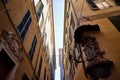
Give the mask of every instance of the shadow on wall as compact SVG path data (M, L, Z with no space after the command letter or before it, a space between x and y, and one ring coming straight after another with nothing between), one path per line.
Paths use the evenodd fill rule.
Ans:
M98 42L97 42L95 37L92 37L84 34L84 32L93 31L100 31L100 29L98 25L83 25L79 27L75 30L74 36L75 40L75 44L81 44L79 45L81 50L81 47L83 47L83 50L85 55L85 59L82 59L85 61L82 61L83 66L85 74L86 75L90 75L90 77L94 80L99 80L100 78L105 79L109 77L111 73L111 69L113 65L113 62L103 57L103 56L105 53L105 51L101 51L99 47ZM81 52L82 54L84 53L82 52ZM83 58L83 56L80 57Z

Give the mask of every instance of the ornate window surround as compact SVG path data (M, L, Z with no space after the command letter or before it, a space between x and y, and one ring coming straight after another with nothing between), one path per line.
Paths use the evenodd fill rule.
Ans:
M6 78L6 80L13 80L15 77L16 72L19 64L20 62L23 58L22 56L23 52L23 51L18 40L17 39L16 35L12 32L8 32L4 30L2 31L0 31L0 51L4 50L9 57L10 57L13 62L14 64L15 62L15 65L12 69L8 74Z

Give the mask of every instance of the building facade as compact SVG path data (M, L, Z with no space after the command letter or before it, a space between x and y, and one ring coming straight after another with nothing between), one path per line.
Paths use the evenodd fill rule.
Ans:
M65 80L64 74L64 70L63 59L64 59L63 50L61 47L59 50L59 60L60 72L60 80Z
M46 46L42 43L45 41L44 38L47 38L41 34L41 26L44 25L45 20L44 19L40 19L42 20L40 24L39 20L40 22L39 18L40 18L43 11L45 7L47 7L43 1L39 1L39 12L34 1L26 0L22 0L18 1L14 0L1 0L0 3L0 10L1 8L0 15L0 19L1 17L0 24L0 58L1 56L0 61L0 79L5 80L29 80L53 80L54 77L55 76L50 74L55 71L55 56L54 35L53 15L52 10L52 1L50 0L48 3L50 4L49 8L50 6L49 12L50 10L49 17L50 21L45 24L49 24L51 30L50 34L47 30L46 32L48 32L51 38L49 38L51 42L48 43L49 49L52 51L50 52L49 53L47 49L46 51ZM45 17L47 17L47 15L42 16ZM53 68L53 69L50 68L54 67ZM48 0L44 0L46 1Z
M52 0L44 0L38 1L40 0L34 0L35 8L36 13L38 17L37 17L38 19L39 31L40 29L39 34L41 35L43 43L44 49L45 50L47 54L46 53L47 59L48 60L50 67L50 69L51 73L50 71L52 78L52 80L54 80L55 76L56 62L55 52L55 48L54 33L54 27L53 12L53 7Z
M103 9L99 6L101 8L95 9L93 10L90 5L88 1L92 1L90 0L65 0L64 17L64 40L63 44L64 62L64 68L65 80L113 80L117 79L118 80L120 79L119 74L120 76L119 67L119 51L120 51L118 47L119 47L119 42L120 38L117 36L120 35L118 25L120 24L116 22L119 22L120 20L116 18L118 17L119 19L119 15L120 11L119 12L120 7L114 2L110 2L112 6L108 7L106 7L105 8L106 4ZM103 6L103 1L102 4L99 4ZM94 3L95 5L97 4L95 3ZM94 2L89 2L92 3ZM106 1L108 0L104 0Z

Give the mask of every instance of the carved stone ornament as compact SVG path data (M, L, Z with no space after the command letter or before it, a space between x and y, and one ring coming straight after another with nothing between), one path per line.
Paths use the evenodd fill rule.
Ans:
M86 56L85 67L86 73L91 76L93 80L99 80L99 78L106 79L110 76L111 72L111 69L113 65L113 62L103 57L102 55L105 54L105 51L101 51L99 47L98 42L96 42L96 38L94 37L88 36L84 36L84 37L81 42L83 47L84 47L84 51Z
M16 35L12 32L7 32L6 30L2 30L0 33L0 46L3 46L8 53L10 57L14 59L16 63L17 62L18 62L22 60L24 58L22 56L23 52L22 47L21 49L20 43L17 39Z
M112 67L113 66L113 62L103 57L103 56L105 53L105 51L101 51L99 47L99 43L97 42L95 37L92 37L88 35L86 35L85 37L84 32L95 31L100 31L100 29L98 25L83 25L79 27L75 30L74 36L76 45L77 44L78 44L82 45L80 47L80 50L82 46L83 48L83 50L81 54L83 54L86 56L81 56L81 59L84 58L83 61L84 59L84 63L82 62L85 74L90 75L90 76L92 79L93 80L98 80L102 78L102 79L106 79L110 76Z

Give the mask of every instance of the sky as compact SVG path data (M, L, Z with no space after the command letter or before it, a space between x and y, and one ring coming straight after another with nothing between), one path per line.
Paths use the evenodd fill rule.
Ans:
M63 48L63 33L64 19L64 0L53 0L53 10L54 20L54 24L55 38L55 43L56 57L56 67L57 67L55 71L55 80L60 80L60 73L59 60L59 55L58 57L59 53L58 52L59 48Z

